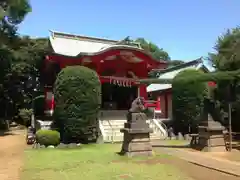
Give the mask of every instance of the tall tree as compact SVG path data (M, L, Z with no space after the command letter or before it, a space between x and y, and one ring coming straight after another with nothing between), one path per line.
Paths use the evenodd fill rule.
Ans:
M218 39L216 44L214 48L216 52L217 53L210 53L209 55L209 59L213 66L214 67L218 70L235 70L240 68L240 27L236 27L238 28L229 29L221 36Z
M10 38L15 35L17 29L17 25L22 22L27 14L31 11L31 7L29 1L30 0L1 0L0 5L0 36L1 42L5 42L9 40L9 38Z
M8 67L4 70L6 71L2 77L0 84L2 85L0 89L1 96L0 101L2 106L0 115L4 115L5 107L8 107L8 111L10 111L9 115L13 115L18 113L19 108L23 108L28 107L33 95L33 91L32 85L30 88L30 84L39 84L39 78L42 65L44 58L47 53L48 47L48 42L47 38L36 39L32 39L26 36L24 37L17 37L15 42L12 46L9 52L8 56L5 56ZM35 93L38 95L38 92Z
M214 48L216 52L214 53L210 53L209 55L209 59L214 68L218 71L230 71L239 70L240 68L240 27L237 27L232 29L228 29L223 35L218 38L216 44ZM233 101L232 106L233 104L232 119L233 125L233 129L237 131L240 131L240 122L238 118L240 115L240 83L237 77L236 81L229 83L225 81L220 81L218 84L217 93L218 91L218 99L221 105L225 112L227 112L228 108L228 104L226 103L229 98L229 88L231 87L232 91L231 94L234 95ZM228 99L225 98L228 97Z

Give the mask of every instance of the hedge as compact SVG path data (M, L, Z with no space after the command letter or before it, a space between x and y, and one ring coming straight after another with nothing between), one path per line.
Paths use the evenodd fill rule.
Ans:
M38 144L48 146L50 145L57 146L60 142L60 136L59 132L52 130L38 130L36 133L36 139L37 143L40 143Z
M72 66L65 68L59 73L55 83L54 90L55 103L54 120L54 125L59 131L61 135L61 140L67 143L77 142L85 143L91 141L96 141L98 134L98 121L97 121L99 109L101 104L101 84L97 75L96 72L86 67L80 66Z
M183 79L188 78L193 76L197 76L203 74L203 72L196 70L192 69L188 69L181 72L173 79L172 88L172 104L173 118L174 122L173 122L176 133L181 132L185 134L185 133L192 132L196 132L197 130L198 121L199 121L203 106L203 102L204 98L207 94L207 84L202 82L198 82L190 83L186 81L179 81L179 79Z

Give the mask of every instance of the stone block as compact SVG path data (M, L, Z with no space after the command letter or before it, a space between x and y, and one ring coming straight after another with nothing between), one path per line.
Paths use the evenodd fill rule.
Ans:
M183 140L184 138L181 132L179 132L177 138L179 140Z

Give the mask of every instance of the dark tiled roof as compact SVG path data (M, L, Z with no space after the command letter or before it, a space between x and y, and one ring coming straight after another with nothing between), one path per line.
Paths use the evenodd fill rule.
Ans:
M161 74L173 71L184 68L195 65L201 64L203 62L202 59L203 58L198 58L198 59L187 62L183 64L182 64L169 68L161 70L163 69L153 69L152 72L155 72ZM207 69L206 66L205 68Z

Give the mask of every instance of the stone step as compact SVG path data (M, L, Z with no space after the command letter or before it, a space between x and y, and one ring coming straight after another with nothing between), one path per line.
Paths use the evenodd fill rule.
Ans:
M124 128L122 127L104 127L105 130L109 130L112 131L113 130L114 131L119 130L120 132L120 129Z
M111 132L116 133L121 133L120 130L122 128L104 128L105 133L113 133ZM150 133L152 135L156 135L156 136L160 135L164 135L162 134L164 133L158 132L154 131L156 132Z
M123 140L123 136L119 136L113 138L113 140L111 136L107 136L109 137L105 137L105 142L122 142ZM160 140L164 138L158 137L150 137L150 140Z
M128 122L126 120L122 121L124 120L114 120L112 121L101 121L102 125L106 126L105 125L107 126L110 125L120 125L124 126L124 123ZM154 124L153 123L149 123L151 122L149 121L146 122L152 126L154 126Z
M120 132L120 129L124 127L124 123L128 122L125 120L119 120L115 119L110 121L106 120L102 120L101 122L101 126L102 124L105 134L104 141L107 142L122 142L123 140L123 133ZM154 130L154 132L150 134L150 138L153 140L157 140L164 139L164 133L159 130L152 121L148 120L147 119L147 123L150 125L148 126Z
M113 136L111 135L116 136L123 136L123 133L119 132L121 131L117 132L113 132L109 131L104 133L106 133L106 136ZM162 137L162 135L160 134L150 134L150 137Z
M103 120L101 121L103 125L114 124L123 124L127 122L126 120L108 120L110 121L106 120Z
M114 128L118 127L119 128L123 128L124 126L124 124L113 124L109 125L104 125L103 124L104 128L109 128L113 127ZM153 125L149 125L150 128L154 128L155 130L155 126Z

